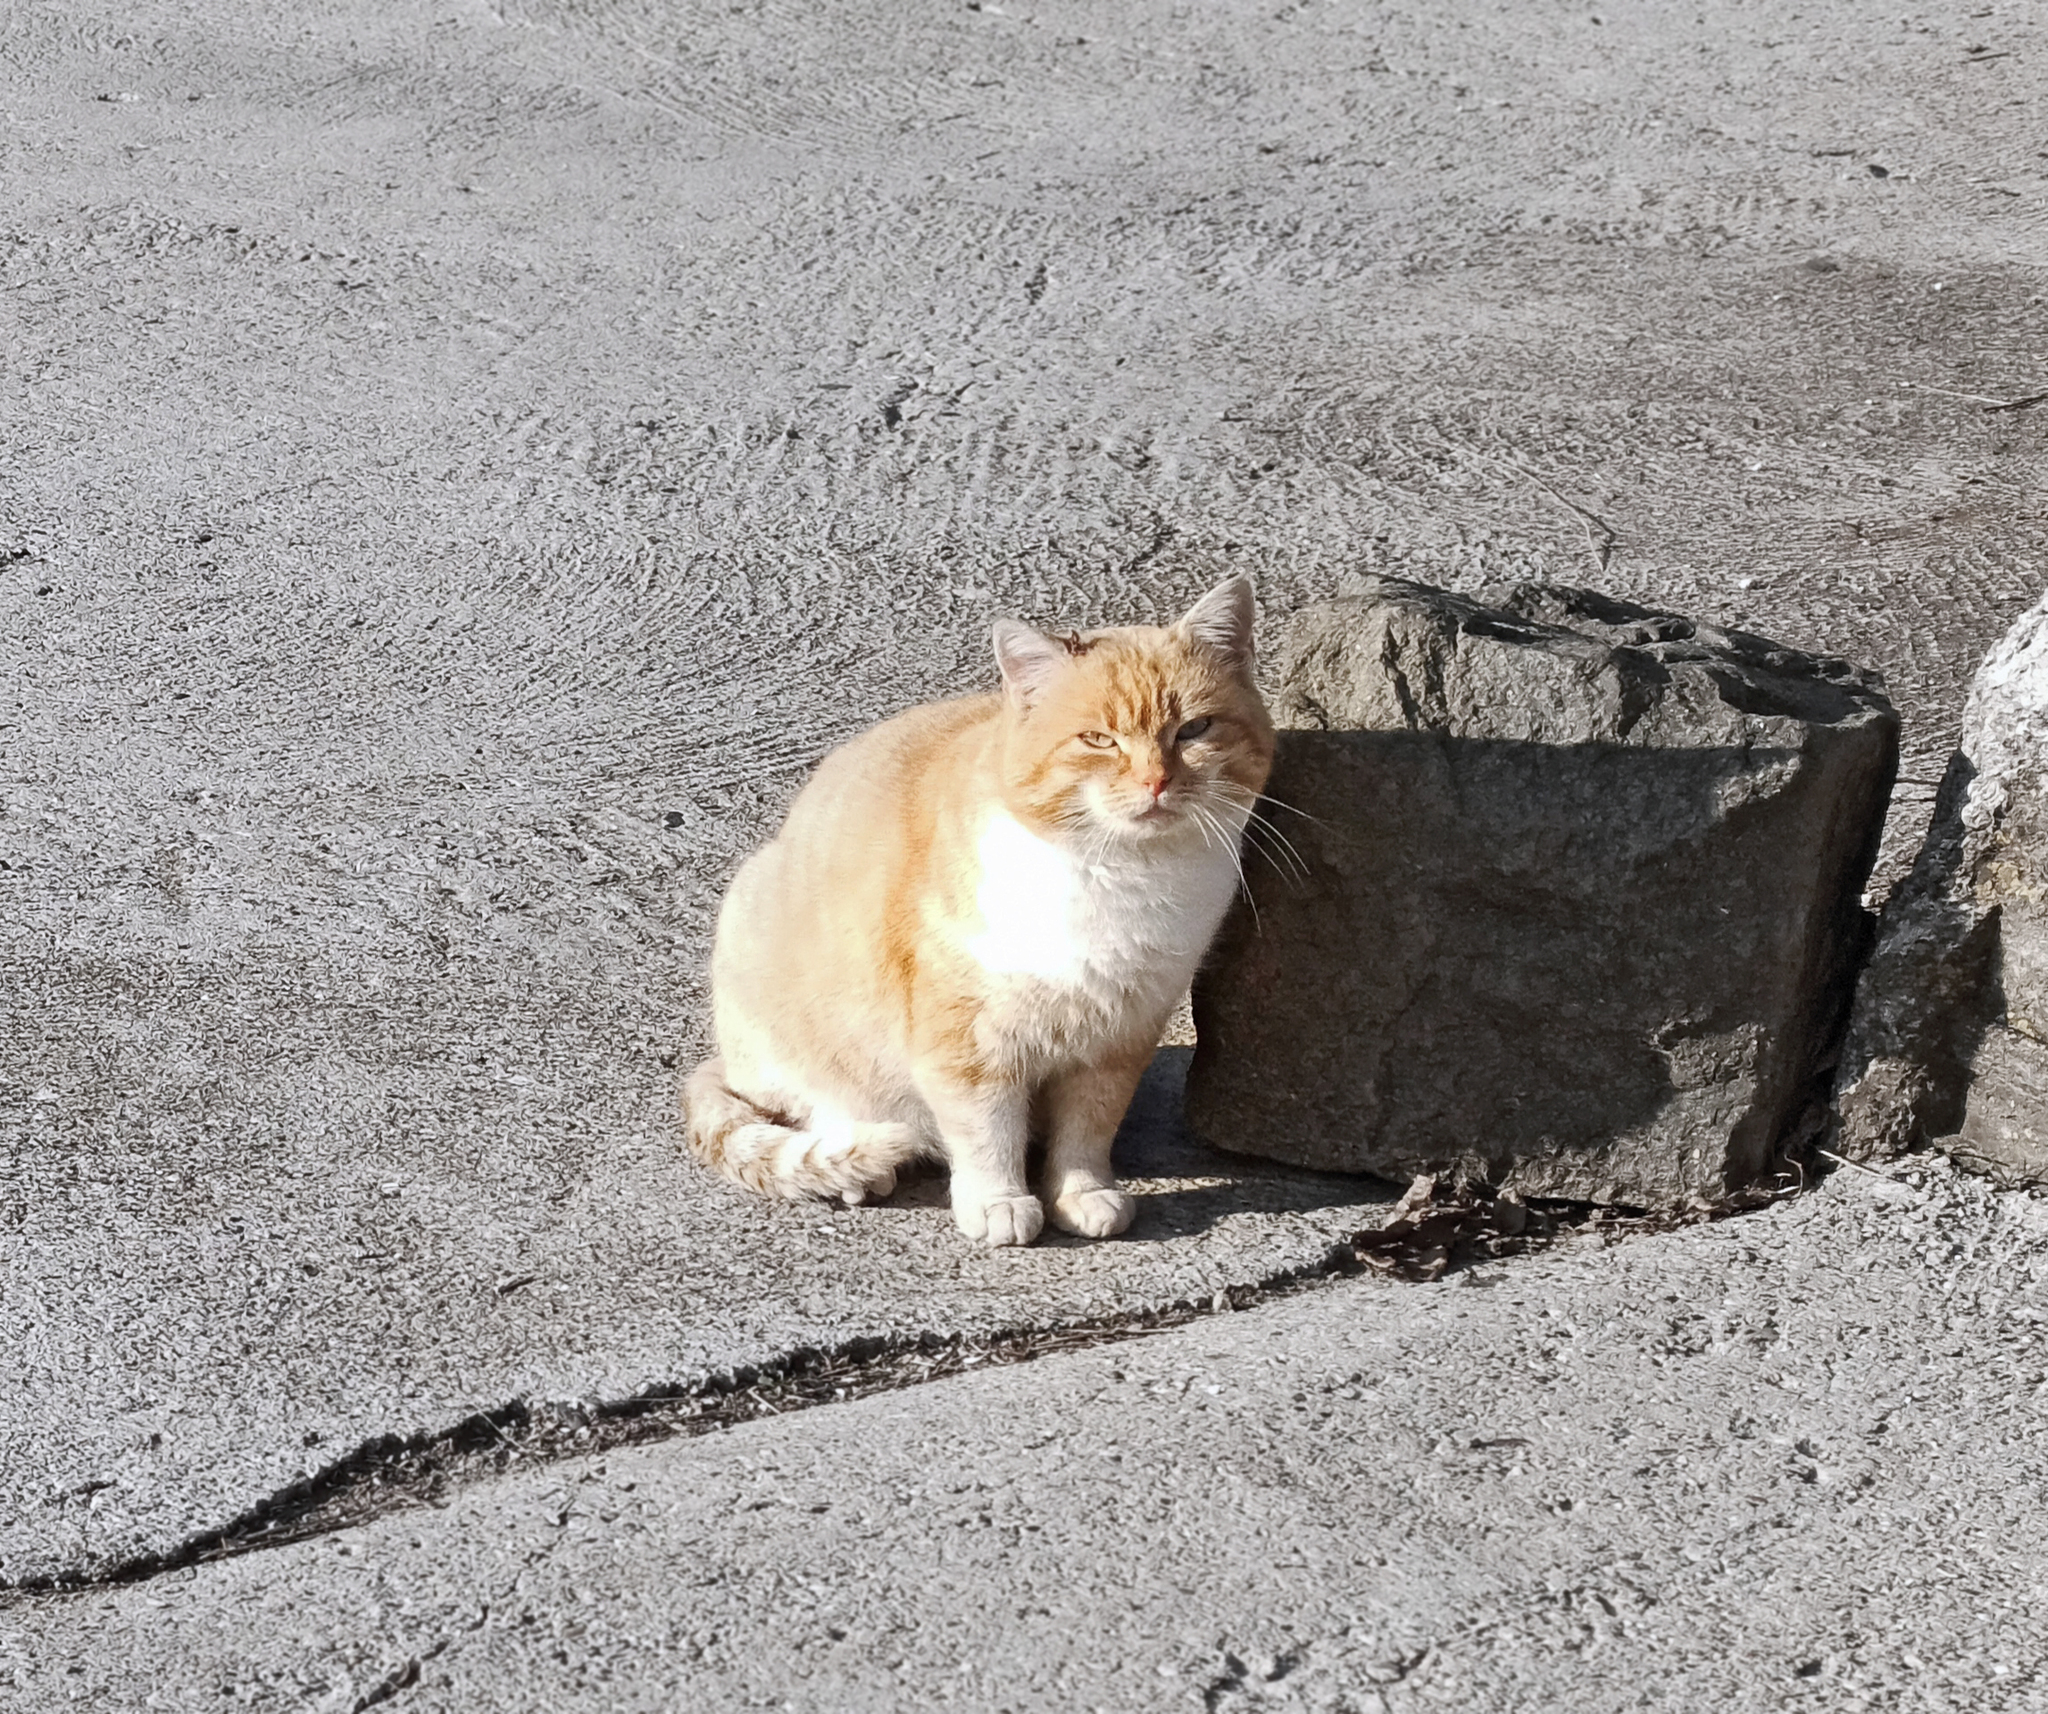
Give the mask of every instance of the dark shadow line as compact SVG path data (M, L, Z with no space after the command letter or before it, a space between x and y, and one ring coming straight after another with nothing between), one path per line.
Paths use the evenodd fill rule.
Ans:
M166 1574L355 1528L394 1514L422 1508L445 1509L456 1493L530 1463L537 1467L626 1447L715 1433L771 1417L905 1389L975 1371L1134 1339L1326 1287L1341 1279L1367 1274L1393 1283L1429 1283L1492 1262L1543 1250L1581 1231L1612 1241L1737 1216L1799 1193L1803 1176L1787 1189L1744 1196L1718 1206L1661 1214L1583 1204L1531 1201L1540 1218L1525 1229L1504 1231L1485 1202L1453 1202L1438 1211L1447 1224L1417 1233L1414 1247L1390 1233L1362 1231L1333 1244L1322 1258L1252 1283L1120 1314L970 1336L863 1337L830 1347L807 1347L686 1386L655 1385L619 1401L533 1407L522 1400L472 1414L443 1430L375 1437L317 1473L293 1482L226 1522L162 1552L137 1555L96 1572L60 1572L0 1583L0 1611L36 1597L62 1598L138 1584Z

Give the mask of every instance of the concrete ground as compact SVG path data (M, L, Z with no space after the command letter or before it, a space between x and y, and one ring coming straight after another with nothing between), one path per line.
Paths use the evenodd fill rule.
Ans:
M2041 88L2048 24L2019 5L1878 15L1846 2L1606 7L760 4L94 5L17 5L0 31L0 994L0 1584L88 1590L20 1597L5 1617L20 1704L176 1705L222 1683L367 1708L474 1669L448 1706L496 1702L595 1591L632 1641L600 1653L651 1706L688 1680L801 1705L1059 1705L1054 1635L1109 1634L1080 1677L1118 1708L1171 1695L1388 1699L1387 1667L1432 1638L1469 1707L1788 1696L2017 1708L2031 1691L1998 1600L2039 1602L2039 1494L1988 1449L2024 1443L2038 1323L1962 1313L1847 1185L1717 1228L1503 1263L1493 1288L1345 1283L1130 1344L624 1453L718 1587L601 1529L533 1590L534 1636L430 1651L456 1608L402 1614L407 1586L483 1604L555 1466L313 1543L115 1586L386 1437L426 1440L481 1410L681 1391L797 1349L1108 1322L1314 1267L1388 1192L1192 1152L1174 1128L1169 1059L1128 1139L1145 1209L1129 1240L990 1257L959 1242L930 1183L877 1210L772 1209L703 1183L678 1152L673 1083L703 1046L703 956L720 886L824 748L901 705L984 683L992 613L1089 623L1165 615L1232 564L1258 577L1266 628L1368 567L1458 586L1515 574L1594 584L1882 667L1908 723L1886 874L1916 842L1975 660L2045 581ZM1589 1589L1566 1524L1515 1511L1515 1475L1449 1468L1401 1427L1407 1364L1445 1366L1443 1398L1541 1412L1563 1470L1663 1392L1652 1304L1705 1314L1730 1245L1757 1251L1743 1291L1783 1278L1798 1232L1804 1309L1876 1398L1922 1392L1928 1438L1865 1512L1789 1510L1757 1569L1655 1571L1656 1613L1575 1692L1500 1644L1458 1667L1500 1589ZM1232 1487L1205 1436L1103 1378L1203 1363L1246 1398L1284 1354L1380 1378L1358 1442L1273 1407L1274 1475ZM937 1468L1022 1492L1067 1545L1058 1568L977 1536L977 1585L1019 1592L964 1630ZM845 1474L873 1525L801 1524L827 1569L810 1577L769 1523L705 1522L745 1460ZM1691 1428L1711 1476L1611 1525L1654 1568L1736 1524L1715 1411L1769 1418L1746 1370ZM1612 1363L1545 1387L1506 1359L1608 1277L1631 1282ZM815 1582L904 1626L900 1654L807 1652L773 1619ZM1849 1574L1868 1571L1933 1635L1897 1645L1964 1675L1860 1665ZM1123 1438L1129 1504L1030 1446L1042 1419L1088 1451ZM1970 1189L1971 1219L2026 1261L2034 1202ZM243 1579L318 1620L220 1631ZM631 1704L541 1673L556 1706ZM1266 1676L1294 1628L1318 1670ZM1487 1503L1399 1510L1433 1482Z
M22 1708L535 1710L858 1709L1390 1712L1430 1709L2048 1709L2048 1205L1924 1168L1888 1177L1850 1171L1766 1213L1609 1247L1588 1241L1418 1287L1359 1280L1152 1337L763 1421L722 1434L547 1464L357 1528L136 1584L35 1601L9 1614L0 1671Z

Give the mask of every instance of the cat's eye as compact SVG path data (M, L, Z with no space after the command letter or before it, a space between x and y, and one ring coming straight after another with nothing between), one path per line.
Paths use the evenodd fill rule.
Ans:
M1117 741L1112 735L1097 731L1079 733L1080 741L1089 748L1100 750L1109 750L1117 747Z
M1210 730L1213 722L1209 717L1200 717L1184 723L1176 733L1175 742L1179 744L1189 743L1199 739Z

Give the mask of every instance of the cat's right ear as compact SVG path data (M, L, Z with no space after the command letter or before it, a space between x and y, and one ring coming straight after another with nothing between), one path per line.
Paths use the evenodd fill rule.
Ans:
M1225 579L1196 602L1179 623L1185 634L1213 651L1238 670L1248 673L1253 662L1255 610L1252 583L1239 573Z
M1002 618L994 623L992 640L1006 695L1019 711L1026 711L1035 703L1057 670L1071 657L1067 645L1015 619Z

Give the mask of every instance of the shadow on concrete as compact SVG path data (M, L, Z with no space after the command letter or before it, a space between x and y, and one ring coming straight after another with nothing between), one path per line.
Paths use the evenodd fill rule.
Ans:
M1365 1226L1374 1208L1393 1205L1405 1187L1370 1175L1325 1173L1222 1151L1207 1145L1189 1131L1182 1116L1185 1087L1194 1048L1166 1045L1155 1053L1116 1137L1113 1161L1126 1189L1139 1199L1138 1217L1130 1231L1115 1241L1119 1245L1159 1243L1206 1234L1230 1217L1311 1212L1338 1207L1358 1208ZM942 1166L933 1165L906 1179L891 1201L896 1206L945 1208L949 1205L948 1179ZM1040 1246L1085 1246L1097 1243L1047 1229Z
M1207 1232L1223 1218L1250 1210L1270 1214L1396 1201L1405 1187L1368 1175L1325 1173L1217 1150L1197 1138L1185 1124L1183 1106L1186 1081L1195 1049L1170 1045L1157 1051L1117 1135L1114 1159L1119 1174L1141 1204L1129 1239L1162 1240Z

